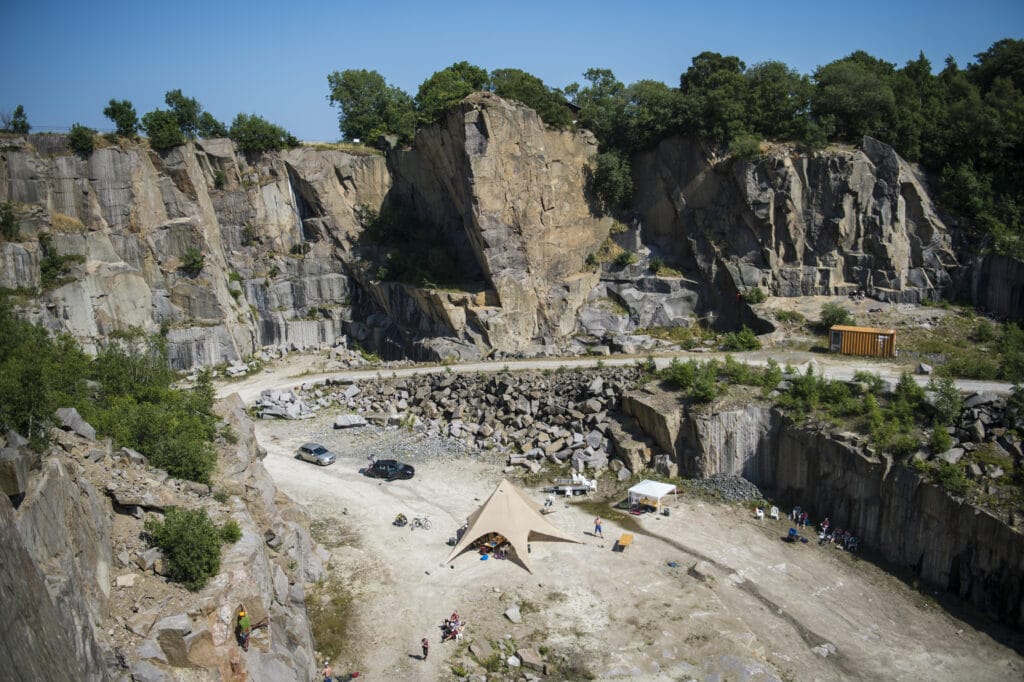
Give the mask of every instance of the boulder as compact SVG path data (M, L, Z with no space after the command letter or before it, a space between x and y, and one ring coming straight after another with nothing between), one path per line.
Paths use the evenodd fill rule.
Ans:
M520 610L517 605L514 605L508 609L504 613L505 617L509 619L512 623L517 624L522 623L522 618Z
M519 659L523 668L532 670L546 674L546 667L539 652L533 649L527 648L520 648L514 653Z
M59 408L56 412L56 416L64 429L75 433L91 441L96 439L96 430L84 420L75 408Z
M474 639L469 646L469 650L476 658L481 663L490 659L493 655L493 649L485 639Z
M947 463L952 464L958 463L965 453L964 448L954 447L938 455L938 458Z
M341 429L366 426L368 423L364 417L356 414L342 414L337 417L334 423L334 429Z
M31 454L27 449L14 446L9 446L0 450L0 492L11 497L25 494L28 484L29 465Z

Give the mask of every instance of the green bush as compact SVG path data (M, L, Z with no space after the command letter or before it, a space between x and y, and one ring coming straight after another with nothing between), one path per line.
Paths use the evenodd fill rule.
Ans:
M784 322L792 322L801 324L806 320L803 314L797 311L778 310L773 313L777 321Z
M634 253L629 251L625 251L616 256L615 263L620 267L625 267L636 263L638 259L637 255Z
M764 302L768 297L765 291L764 291L759 287L755 287L743 293L743 297L746 302L750 304L758 304Z
M731 332L724 335L722 341L722 348L727 351L743 351L756 350L761 348L761 344L752 330L745 326L738 332Z
M963 470L960 466L940 461L937 468L933 470L933 480L947 490L957 496L963 496L969 490L969 482Z
M767 391L771 391L775 389L782 380L782 371L777 361L773 358L769 358L766 366L762 374L761 383L762 387Z
M865 384L869 393L876 395L880 394L885 386L885 381L879 375L863 370L856 370L853 375L853 381Z
M761 157L761 139L754 135L742 134L733 139L729 147L729 153L737 158L747 160L753 160Z
M221 554L222 532L209 518L204 509L190 510L172 507L168 509L163 522L154 517L148 518L144 525L146 532L150 535L153 545L160 548L164 555L170 579L182 584L190 590L196 591L204 587L208 580L219 572Z
M936 422L933 427L931 436L929 442L929 446L933 453L938 454L945 452L952 447L952 439L945 427Z
M20 230L20 226L14 212L14 206L9 202L4 202L0 204L0 238L9 241L17 241Z
M297 146L299 142L283 128L271 123L256 114L248 115L239 113L232 123L229 132L229 137L234 140L240 150L244 152L257 153Z
M242 532L240 527L236 521L233 520L229 520L219 528L220 536L223 543L228 544L233 544L242 538Z
M939 377L930 379L927 389L935 393L934 406L937 418L942 423L954 424L959 419L963 406L962 396L953 379L946 377Z
M80 264L85 262L85 257L79 254L69 254L63 255L59 254L53 245L52 236L48 233L40 233L39 239L42 255L40 262L40 285L45 292L72 282L74 278L69 276L73 264Z
M164 152L181 145L185 144L186 140L180 126L175 112L166 110L157 109L146 114L142 117L141 126L146 133L151 147L159 152Z
M633 183L630 163L626 157L616 152L612 151L598 154L593 158L593 162L587 169L587 178L588 190L600 203L603 210L608 213L617 211L628 205L631 200L633 191Z
M203 253L198 249L194 247L189 247L182 257L181 269L187 274L192 277L197 276L202 270L205 264L205 258Z
M68 136L68 141L69 145L74 152L84 157L87 157L92 154L95 144L95 130L76 123L71 126Z
M821 309L819 325L825 330L837 325L851 325L854 321L851 313L837 303L825 303Z

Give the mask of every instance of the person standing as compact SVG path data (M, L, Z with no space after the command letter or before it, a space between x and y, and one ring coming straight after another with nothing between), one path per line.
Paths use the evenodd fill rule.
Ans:
M603 539L602 524L602 520L599 516L594 519L594 534L599 537Z
M421 641L422 653L422 660L426 661L428 656L429 646L428 638L424 637Z
M322 673L323 677L323 682L334 682L333 671L328 661L325 665Z

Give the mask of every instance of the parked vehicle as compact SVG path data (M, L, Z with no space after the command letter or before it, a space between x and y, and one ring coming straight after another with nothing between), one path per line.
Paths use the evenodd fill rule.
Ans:
M384 479L390 481L397 479L411 479L414 475L414 467L394 460L377 460L372 465L368 466L365 472L368 477Z
M298 458L322 466L326 466L332 464L336 461L336 455L324 446L317 443L308 442L304 444L298 449L297 454Z

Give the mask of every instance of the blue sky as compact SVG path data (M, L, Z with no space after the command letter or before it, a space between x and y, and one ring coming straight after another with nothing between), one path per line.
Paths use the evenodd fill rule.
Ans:
M337 113L327 102L327 73L348 68L377 69L388 81L412 94L431 73L462 59L490 69L512 67L527 70L555 87L578 81L588 67L611 68L624 83L653 78L674 86L694 55L706 50L739 56L748 64L776 58L805 73L860 48L899 66L923 51L937 69L950 54L963 66L999 38L1024 38L1024 0L836 2L621 1L568 2L525 0L505 2L394 1L358 2L263 1L61 2L38 0L34 2L5 2L0 12L0 112L23 104L34 129L65 128L77 122L102 130L113 126L101 113L110 98L132 100L139 115L163 105L163 93L178 87L227 124L239 112L260 114L306 140L338 140Z

